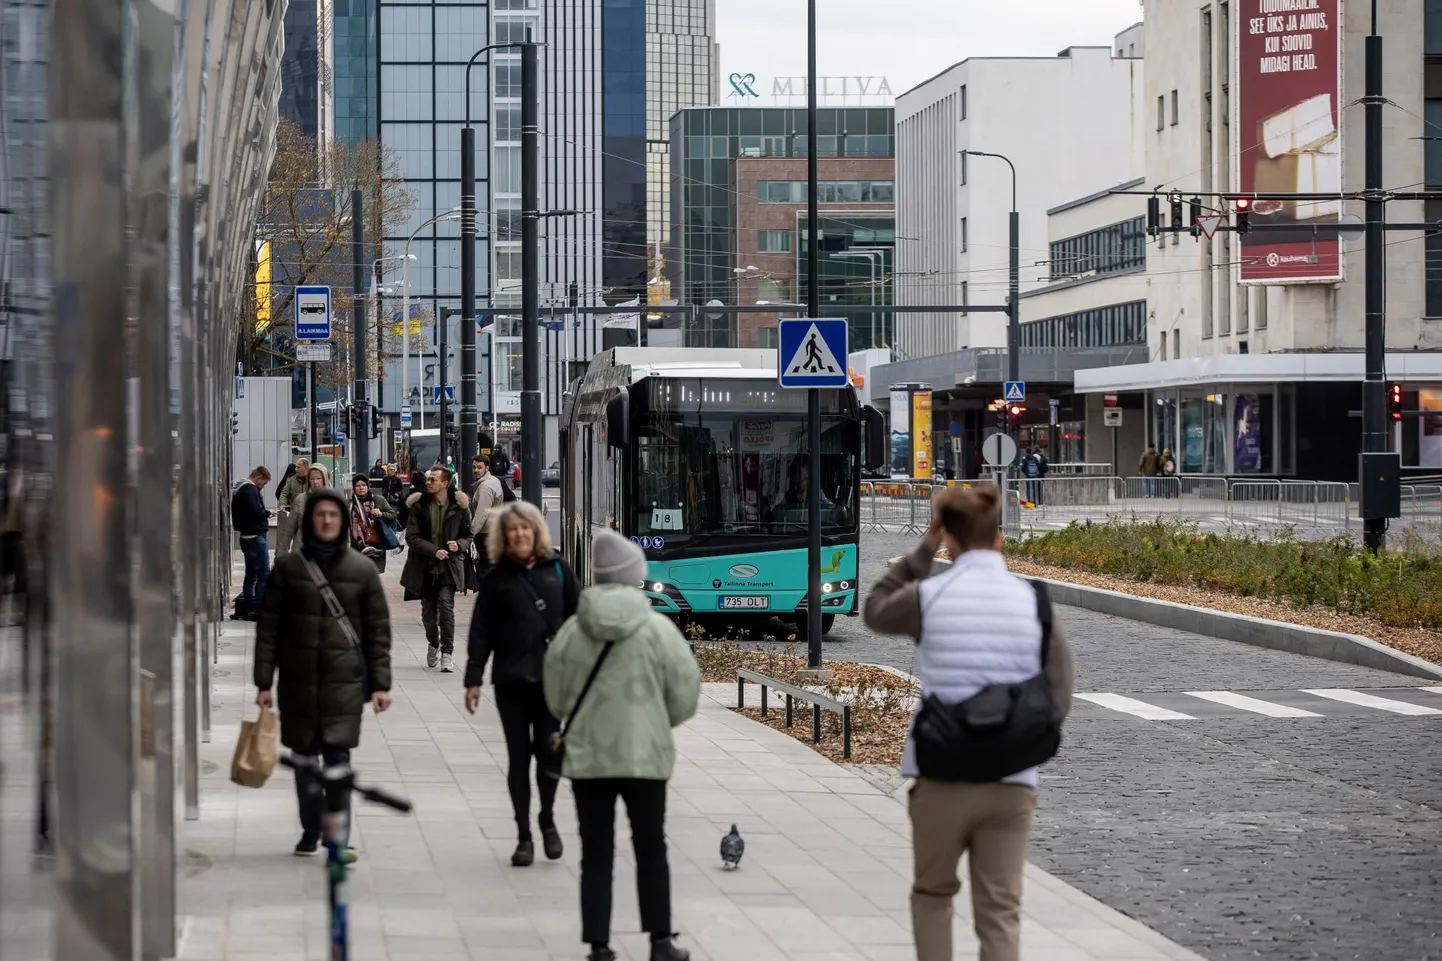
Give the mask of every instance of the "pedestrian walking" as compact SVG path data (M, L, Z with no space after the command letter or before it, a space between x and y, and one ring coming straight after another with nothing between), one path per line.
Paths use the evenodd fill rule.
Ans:
M1138 472L1143 478L1144 496L1153 498L1156 494L1156 476L1159 470L1160 461L1154 445L1149 442L1138 463Z
M405 539L410 550L400 579L408 600L421 599L422 617L428 643L427 666L448 674L453 670L455 593L466 591L466 557L471 545L469 497L451 486L451 471L436 465L425 474L425 493L413 493L407 498L408 516Z
M308 460L303 457L297 459L280 486L277 495L278 522L276 532L276 554L277 558L290 552L297 540L298 523L301 510L295 499L301 496L308 487L307 478L310 466Z
M301 519L301 547L278 561L263 598L257 628L254 673L258 704L267 710L279 707L281 743L296 754L320 757L326 765L349 763L349 752L359 744L364 706L368 701L377 715L389 708L391 631L388 607L376 566L349 547L344 502L336 490L321 488L307 492ZM296 786L302 835L293 852L299 856L316 854L322 833L324 800L321 784L313 775L297 769ZM345 859L355 861L354 853L347 848Z
M351 547L370 558L380 572L384 572L386 564L386 541L380 530L382 525L394 525L396 518L395 510L386 498L373 490L367 478L361 475L355 475L352 480L352 491L347 511Z
M700 671L684 637L670 619L655 612L637 585L645 578L647 565L643 550L612 531L601 531L594 537L591 568L595 586L582 591L576 613L560 630L544 656L545 700L553 717L567 718L561 774L572 780L581 840L581 878L582 941L591 947L590 961L615 961L610 945L616 800L623 799L631 827L641 928L650 935L650 961L686 961L690 953L675 945L665 833L666 794L676 758L672 730L696 714L700 690Z
M1160 458L1160 470L1163 477L1170 478L1176 476L1176 460L1170 448L1164 448ZM1172 491L1175 490L1175 496L1180 497L1180 484L1172 486L1168 480L1168 496L1172 496Z
M1006 738L1020 710L1032 721L1031 701L1019 708L1011 698L1017 686L1050 691L1040 697L1059 740L1060 724L1069 709L1073 685L1072 655L1061 625L1052 623L1044 589L1010 573L1001 554L1000 493L993 487L943 489L933 498L933 523L915 552L893 565L872 590L864 611L865 622L875 630L917 638L916 669L922 700L921 716L935 705L943 710L963 704L984 691L1010 704L1008 727L992 736ZM911 909L918 961L951 961L953 898L961 890L956 868L963 853L968 854L975 931L980 943L979 961L1015 961L1019 958L1022 877L1036 801L1037 767L1014 770L1016 753L1002 757L1014 762L995 778L958 779L951 770L936 771L932 754L919 763L917 745L918 721L914 719L904 749L902 775L916 779L907 799L913 834L914 872ZM939 546L945 546L953 559L950 571L929 577Z
M270 479L270 472L264 465L256 467L232 494L231 511L232 525L238 535L245 566L244 578L240 595L237 600L234 619L256 620L260 600L266 590L270 569L270 562L267 540L270 529L270 513L264 505L262 489Z
M471 525L475 555L474 564L478 581L489 571L491 564L486 548L487 534L496 509L505 502L500 480L491 473L488 458L479 454L472 457L471 464L474 484L471 494Z
M543 685L543 659L552 639L577 608L580 590L575 574L553 549L545 520L536 506L519 500L496 509L486 546L493 569L480 584L469 632L468 661L465 672L466 708L473 714L477 710L486 664L494 657L491 673L495 701L505 736L508 758L507 782L518 830L518 842L510 863L521 868L534 862L534 846L530 825L530 789L532 758L537 759L536 784L540 802L539 823L545 856L553 861L563 855L562 840L553 820L557 778L542 768L553 735L559 730L559 723L547 707Z

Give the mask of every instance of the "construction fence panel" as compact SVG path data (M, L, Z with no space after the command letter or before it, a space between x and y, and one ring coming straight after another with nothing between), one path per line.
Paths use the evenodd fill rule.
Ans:
M1281 505L1283 492L1281 482L1276 480L1257 480L1253 481L1232 481L1228 488L1227 505L1227 520L1232 523L1256 525L1283 524Z

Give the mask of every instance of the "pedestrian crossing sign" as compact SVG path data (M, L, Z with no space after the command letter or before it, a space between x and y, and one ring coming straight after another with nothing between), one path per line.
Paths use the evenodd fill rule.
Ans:
M1017 381L1010 381L1004 383L1004 400L1009 403L1012 402L1025 402L1025 382Z
M784 388L821 388L844 387L849 384L847 361L848 355L848 328L846 319L825 319L799 318L780 320L778 327L778 374L780 386Z

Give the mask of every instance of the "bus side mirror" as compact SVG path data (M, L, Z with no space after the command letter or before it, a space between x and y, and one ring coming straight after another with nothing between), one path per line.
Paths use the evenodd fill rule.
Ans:
M874 407L862 406L864 468L869 472L881 471L889 462L889 439L886 432L886 423L884 415Z
M606 403L606 417L607 439L610 446L624 449L630 447L630 428L629 391L621 390Z

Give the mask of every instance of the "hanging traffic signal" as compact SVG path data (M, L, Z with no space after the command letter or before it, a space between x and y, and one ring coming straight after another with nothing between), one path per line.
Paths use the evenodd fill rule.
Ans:
M383 429L383 419L379 407L374 406L370 408L371 414L371 427L370 438L377 438L381 436Z
M1171 202L1170 206L1171 216L1171 228L1173 232L1179 232L1184 229L1183 214L1183 205L1180 197L1175 197Z
M1402 417L1403 405L1402 396L1402 386L1395 383L1391 385L1389 395L1389 408L1393 420L1401 421Z
M1236 233L1241 234L1248 232L1249 228L1249 216L1252 204L1250 197L1238 197L1233 200L1234 214L1234 228Z
M1157 236L1160 232L1161 228L1160 219L1160 201L1158 197L1154 195L1147 199L1147 234L1150 236Z
M1199 223L1203 216L1203 208L1201 198L1194 197L1189 201L1190 225L1191 234L1195 237L1200 235L1201 231Z
M237 411L232 410L231 417L232 435L238 435L239 431L239 415Z

